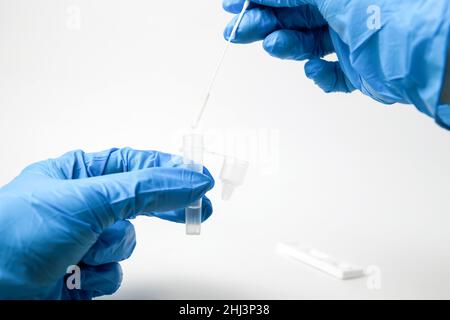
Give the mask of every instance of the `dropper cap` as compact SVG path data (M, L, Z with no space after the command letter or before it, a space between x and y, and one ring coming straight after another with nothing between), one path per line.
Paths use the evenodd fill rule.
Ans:
M222 200L226 201L230 200L232 195L234 191L236 186L231 183L227 181L223 181L222 190L222 195L221 193Z
M222 200L226 201L230 199L236 187L242 185L248 170L249 164L247 161L242 160L232 157L226 156L224 160L220 176L220 180L221 180L223 184L222 189Z

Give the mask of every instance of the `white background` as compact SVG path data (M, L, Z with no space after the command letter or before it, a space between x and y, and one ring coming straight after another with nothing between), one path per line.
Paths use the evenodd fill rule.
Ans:
M204 225L201 237L185 237L183 226L151 218L139 218L134 221L139 242L132 258L123 263L124 277L122 288L111 298L205 298L209 299L272 298L450 298L450 134L410 106L383 106L357 93L350 95L326 95L304 76L303 63L281 61L269 57L258 44L232 47L218 81L204 124L205 129L220 132L279 132L279 140L273 146L279 161L268 174L260 169L264 157L254 156L246 184L237 191L230 203L220 201L220 184L210 193L216 213ZM223 47L222 31L230 16L223 11L219 0L181 1L119 0L0 0L0 120L1 184L7 183L28 164L76 149L95 151L121 146L177 152L174 134L188 126L201 101L212 71ZM298 241L365 266L374 265L381 267L381 290L369 290L364 279L343 282L277 255L274 250L278 241ZM81 10L81 30L71 27L68 10L72 5ZM218 175L219 159L208 157L213 174Z

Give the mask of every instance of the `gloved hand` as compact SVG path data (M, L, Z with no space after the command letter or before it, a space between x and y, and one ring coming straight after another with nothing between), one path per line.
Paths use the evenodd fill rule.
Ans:
M284 59L301 60L309 60L305 66L306 75L310 78L326 92L350 92L357 89L376 100L385 104L400 103L414 104L420 111L436 119L438 123L446 127L450 127L450 108L439 100L444 77L450 30L450 1L407 0L252 0L252 4L242 21L233 42L246 43L263 40L264 49L273 56ZM237 14L243 6L244 0L224 0L223 6L227 11ZM339 62L326 61L321 58L335 51ZM236 18L226 27L224 34L227 40Z
M0 190L0 299L89 299L93 297L114 293L120 285L122 277L119 261L126 259L130 256L136 244L134 227L127 219L143 214L177 222L184 222L184 207L197 200L213 187L214 181L207 170L202 174L179 167L179 157L154 151L137 151L126 148L89 154L81 151L70 152L59 158L36 163L26 168L18 177ZM66 286L67 268L72 265L78 265L81 269L81 289L70 289ZM211 201L203 197L203 219L207 219L212 213Z

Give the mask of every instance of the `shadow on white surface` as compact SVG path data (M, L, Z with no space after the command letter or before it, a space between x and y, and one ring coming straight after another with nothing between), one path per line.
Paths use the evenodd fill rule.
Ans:
M177 299L236 299L253 299L252 292L246 292L244 288L233 287L224 283L204 282L198 282L191 279L168 279L154 282L130 283L125 287L120 289L115 295L102 297L100 299L150 299L154 300Z

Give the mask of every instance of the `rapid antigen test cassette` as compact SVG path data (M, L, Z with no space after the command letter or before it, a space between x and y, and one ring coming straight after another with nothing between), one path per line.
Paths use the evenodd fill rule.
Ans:
M278 243L277 248L277 252L280 254L301 262L342 280L358 278L365 276L365 272L363 268L359 266L343 261L337 260L325 253L313 248L305 248L296 244Z

